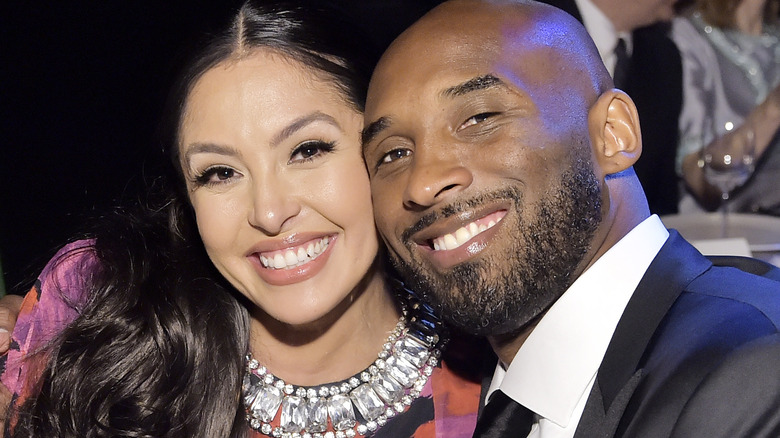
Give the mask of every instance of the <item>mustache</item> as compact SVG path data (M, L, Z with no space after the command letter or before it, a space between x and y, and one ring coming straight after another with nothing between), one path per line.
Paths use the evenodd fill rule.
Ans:
M408 245L411 240L411 236L436 222L462 213L465 211L478 207L486 203L503 200L509 200L514 202L519 206L522 199L522 192L518 189L514 187L506 187L492 192L482 193L467 199L455 201L423 215L412 225L402 232L401 236L401 240L404 245Z

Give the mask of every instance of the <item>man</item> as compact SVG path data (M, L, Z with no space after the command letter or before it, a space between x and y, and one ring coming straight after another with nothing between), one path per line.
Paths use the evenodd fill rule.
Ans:
M364 154L370 175L377 222L395 264L411 286L432 301L448 321L469 332L487 336L499 359L475 436L522 436L547 437L691 437L780 436L780 283L731 268L717 267L651 214L633 169L642 147L637 110L628 95L615 89L587 33L576 20L552 7L533 2L500 0L453 0L434 9L404 33L388 48L373 75L367 103ZM502 402L518 413L495 412ZM490 428L509 424L503 434Z
M682 104L682 67L679 51L668 35L671 19L674 15L674 0L541 0L569 13L583 23L595 43L601 57L610 73L615 79L616 86L625 91L632 97L639 111L645 147L641 158L634 167L640 181L643 185L652 213L661 214L677 213L679 200L678 180L675 170L675 157L679 134L678 125Z

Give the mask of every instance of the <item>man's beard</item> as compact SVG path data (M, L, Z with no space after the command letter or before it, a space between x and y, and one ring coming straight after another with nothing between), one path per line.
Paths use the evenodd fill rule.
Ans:
M506 253L501 255L481 256L478 260L461 263L448 272L441 274L429 272L421 260L403 261L393 254L393 262L408 286L420 294L435 307L445 320L468 333L476 335L497 335L513 333L523 328L553 304L574 281L573 276L588 251L595 232L601 221L601 190L588 160L574 160L572 170L564 174L559 188L544 195L536 205L537 213L530 221L522 222L524 206L522 192L514 187L497 191L444 209L444 215L449 216L469 207L500 199L510 199L516 207L517 233L505 233L512 236ZM424 216L419 223L431 223L433 218Z

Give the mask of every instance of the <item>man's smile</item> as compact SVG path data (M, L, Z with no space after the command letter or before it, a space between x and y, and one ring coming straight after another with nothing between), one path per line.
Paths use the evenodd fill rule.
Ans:
M453 250L465 244L478 235L491 228L501 221L506 214L506 210L501 210L490 214L467 224L459 228L454 232L445 234L431 240L431 245L435 251L442 251Z

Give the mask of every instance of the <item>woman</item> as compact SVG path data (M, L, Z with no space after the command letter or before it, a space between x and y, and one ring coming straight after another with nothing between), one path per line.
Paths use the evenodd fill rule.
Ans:
M480 386L459 376L438 361L446 334L437 319L408 293L390 281L379 258L379 244L373 220L367 174L361 156L362 111L368 78L374 59L352 28L332 13L307 3L305 7L245 4L227 33L213 40L189 68L173 95L171 155L181 186L178 192L162 189L166 202L138 219L122 218L94 238L69 245L47 266L25 304L14 333L19 348L9 353L2 381L15 393L9 424L14 436L243 436L247 429L268 436L350 437L355 436L470 436L475 420Z
M777 133L780 123L780 30L777 26L779 0L697 0L689 14L674 20L673 37L681 52L684 76L684 99L680 122L680 140L677 157L678 169L688 189L680 204L680 213L716 208L720 201L720 191L705 180L703 151L733 150L735 144L746 141L754 142L755 170L750 179L729 196L728 209L734 211L766 213L780 215L780 192L777 188L777 179L780 175L780 148Z

